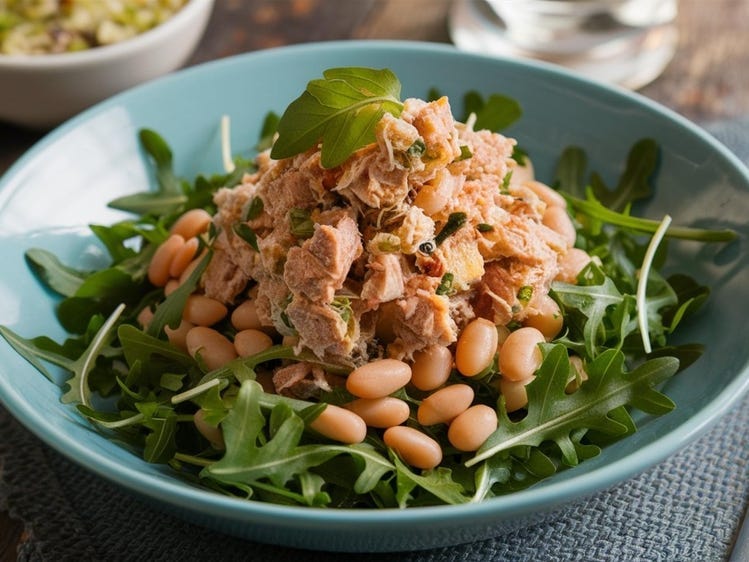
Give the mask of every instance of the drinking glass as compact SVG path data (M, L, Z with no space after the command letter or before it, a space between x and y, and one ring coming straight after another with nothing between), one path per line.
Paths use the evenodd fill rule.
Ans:
M677 14L677 0L454 0L450 15L450 29L452 40L458 47L473 51L507 56L535 58L562 65L593 78L618 84L633 89L640 88L654 79L663 71L675 53L678 37L675 22Z

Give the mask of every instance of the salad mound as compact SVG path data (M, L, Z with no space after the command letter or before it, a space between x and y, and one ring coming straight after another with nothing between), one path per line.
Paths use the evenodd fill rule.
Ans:
M463 117L456 119L448 98L432 91L428 100L400 99L400 82L389 70L337 67L311 83L280 117L269 113L255 159L224 157L226 173L187 182L174 174L171 149L155 131L141 130L140 140L155 169L157 190L125 196L109 204L136 217L92 230L113 260L99 271L76 271L42 248L29 250L25 258L42 283L61 296L56 314L71 338L60 344L43 337L28 339L0 326L0 334L49 379L48 363L68 372L61 398L103 431L140 451L147 462L163 463L212 490L241 498L314 507L403 507L472 502L520 490L599 453L603 447L636 431L632 409L661 416L675 405L656 387L698 358L700 346L668 343L678 326L706 300L710 291L685 275L662 276L655 266L664 259L664 236L714 242L731 240L736 233L670 226L670 216L659 222L630 215L631 203L650 195L659 147L647 138L631 147L621 181L611 189L586 169L583 150L569 146L560 156L556 177L546 184L534 179L531 161L515 140L499 132L521 115L520 105L504 96L467 92Z
M229 306L241 303L251 292L260 327L298 338L297 350L308 349L320 358L356 366L384 356L411 360L413 353L433 345L451 346L466 323L479 315L503 326L536 314L573 240L544 225L546 203L521 179L528 174L511 157L516 142L490 130L476 131L454 120L448 100L444 97L434 101L406 100L399 118L387 112L375 125L375 142L356 151L341 166L323 168L319 146L295 156L274 161L269 149L257 156L258 172L246 175L238 186L219 189L214 199L218 209L214 222L213 256L200 282L205 295ZM239 227L253 230L257 248L237 233ZM250 207L263 209L248 220L245 213ZM565 226L574 229L569 218Z

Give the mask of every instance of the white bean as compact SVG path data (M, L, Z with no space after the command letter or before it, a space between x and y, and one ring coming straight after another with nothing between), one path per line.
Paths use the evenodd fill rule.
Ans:
M202 208L188 210L177 219L170 229L171 233L180 235L185 239L195 237L207 231L212 219L211 215Z
M498 419L495 410L490 407L483 404L478 404L467 409L453 420L448 429L448 441L457 449L463 451L477 451L490 435L497 429L498 423Z
M152 257L148 268L147 275L150 282L155 286L164 288L170 277L169 273L171 264L176 254L181 250L185 243L184 237L174 233L158 246Z
M424 399L420 405L417 412L417 418L420 424L425 426L443 423L449 423L470 406L474 398L474 392L472 388L465 384L453 384L436 391Z
M199 326L212 326L221 320L226 316L228 311L225 305L218 301L204 295L193 294L188 297L183 310L183 318L192 323Z
M542 362L542 352L537 344L545 342L544 335L534 327L523 327L511 333L501 347L499 355L499 369L502 376L512 381L519 381L531 378Z
M215 370L225 365L238 357L237 356L234 345L231 341L219 332L211 328L199 326L196 326L188 331L185 338L185 342L189 354L202 362L208 370Z
M435 389L443 385L448 379L452 369L453 359L451 352L447 347L435 344L415 353L413 362L411 366L412 372L411 383L420 390L426 391Z
M348 403L345 407L360 416L368 426L376 428L386 428L402 424L407 420L410 414L410 409L408 405L405 401L389 396L372 399L361 398Z
M430 469L439 465L442 460L442 451L439 443L419 430L403 425L387 428L382 436L386 445L392 449L408 464L417 468Z
M366 364L356 369L349 374L346 380L346 388L353 395L362 398L377 398L389 395L407 384L411 377L411 369L409 365L401 361L393 359L381 359Z
M253 329L247 329L239 332L235 335L234 342L235 349L240 357L248 357L261 352L269 348L273 345L273 340L265 333L259 330Z
M559 334L563 327L564 320L559 306L555 300L548 295L544 295L535 300L533 309L522 323L526 326L533 327L539 330L543 334L547 341L551 340Z
M476 318L466 325L458 338L455 356L456 367L461 374L469 377L476 376L492 363L497 350L498 342L498 333L494 323L484 318Z
M362 442L366 436L367 427L365 423L360 416L353 412L338 406L328 404L319 416L309 424L312 429L325 436L333 440L348 444L353 444Z

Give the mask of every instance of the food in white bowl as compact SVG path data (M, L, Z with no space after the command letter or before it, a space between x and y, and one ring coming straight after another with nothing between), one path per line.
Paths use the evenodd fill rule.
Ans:
M167 12L150 14L156 21L146 22L146 14L140 26L113 21L97 27L100 38L93 37L85 44L71 36L72 31L34 32L26 33L23 25L13 26L14 12L7 13L5 19L8 27L3 33L3 51L0 55L0 120L33 128L49 128L78 113L84 109L118 92L174 70L184 64L197 46L207 25L212 10L213 0L190 0L181 7L174 2L171 17L165 17ZM88 5L74 16L86 20ZM52 40L47 38L67 35L69 39ZM95 24L85 21L79 27ZM58 48L65 52L48 52Z
M79 51L124 41L163 23L183 7L187 0L71 0L63 2L59 0L7 0L0 8L0 54L11 55L47 54Z

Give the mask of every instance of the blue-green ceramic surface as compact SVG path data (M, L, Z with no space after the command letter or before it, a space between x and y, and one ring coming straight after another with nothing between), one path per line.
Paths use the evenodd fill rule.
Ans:
M40 287L24 263L24 250L35 246L54 251L63 262L83 268L105 264L105 256L86 228L89 223L109 223L122 216L105 206L115 196L145 189L151 180L135 138L139 127L158 130L173 147L177 169L183 177L220 170L219 119L229 114L234 149L249 155L267 110L280 111L326 68L338 66L390 67L401 78L404 96L425 97L432 86L449 95L458 115L463 93L472 88L484 94L500 92L520 100L525 116L509 131L533 157L539 178L549 178L558 153L571 143L585 147L592 167L610 180L618 176L630 145L642 137L654 137L663 148L656 196L637 212L658 220L668 212L677 224L738 229L741 238L728 245L670 244L671 268L685 270L713 288L710 304L690 324L681 340L704 342L707 351L700 361L666 384L666 391L678 405L675 411L659 419L643 418L639 433L606 449L601 455L525 491L473 505L374 511L361 511L283 507L224 497L185 483L161 466L149 465L96 432L71 407L59 403L60 391L0 340L0 400L14 416L49 445L90 470L189 520L254 540L315 549L369 551L425 548L474 540L499 534L544 517L551 510L631 477L692 441L735 405L749 384L746 318L749 290L747 238L749 210L749 175L736 158L703 131L678 116L636 95L585 81L550 67L464 54L445 46L411 43L351 42L307 45L242 55L186 70L115 97L63 125L40 142L5 175L0 185L0 323L29 338L43 333L59 340L64 336L54 317L54 298Z

